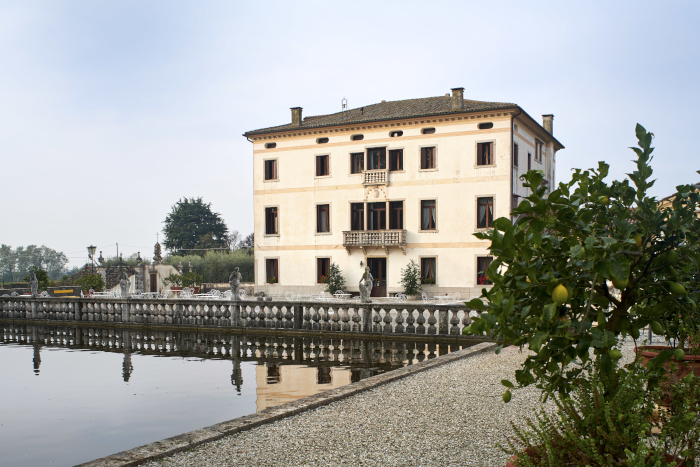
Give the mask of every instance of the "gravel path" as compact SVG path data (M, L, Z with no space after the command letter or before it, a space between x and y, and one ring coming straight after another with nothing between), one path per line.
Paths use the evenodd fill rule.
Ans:
M504 377L513 380L514 373L526 356L514 348L506 348L498 355L487 353L461 360L396 381L326 406L228 437L145 465L152 467L175 466L486 466L505 466L506 456L494 445L511 434L510 420L520 423L539 406L539 391L533 387L515 391L510 404L503 404L501 397L504 389L500 382ZM625 361L631 358L631 346L624 346Z

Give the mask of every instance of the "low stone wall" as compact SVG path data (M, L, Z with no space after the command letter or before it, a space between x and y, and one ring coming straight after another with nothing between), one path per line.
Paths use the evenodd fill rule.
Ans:
M330 302L275 300L271 301L241 300L149 299L0 297L0 319L14 319L144 324L148 325L229 327L340 332L461 336L461 330L471 322L470 313L474 313L461 304L443 305L417 302L361 304L355 301Z

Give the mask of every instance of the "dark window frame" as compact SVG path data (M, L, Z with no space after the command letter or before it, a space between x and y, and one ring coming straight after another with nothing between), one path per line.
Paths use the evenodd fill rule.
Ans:
M528 152L527 169L528 173L531 169L532 163L532 153Z
M271 142L273 143L266 143L265 145L265 149L272 149L276 148L277 144L278 143Z
M277 159L268 159L264 161L264 181L278 180Z
M519 147L518 143L514 143L513 150L513 167L518 168L519 164Z
M477 228L480 229L491 228L493 224L494 210L494 196L488 196L484 197L477 197ZM484 212L485 216L481 216L482 210L482 205L484 208Z
M493 141L488 142L477 142L477 155L476 166L491 166L495 165L494 149L495 145ZM485 148L488 148L488 151L484 151Z
M354 134L356 135L352 135L351 138L352 141L359 141L364 139L364 135L362 134Z
M266 282L270 284L270 279L272 278L276 279L276 283L279 283L279 258L266 258Z
M367 223L366 221L367 230L377 231L386 230L387 204L386 202L374 202L372 203L367 203Z
M436 272L437 261L437 257L420 257L420 268L421 282L424 284L430 284L432 285L436 284L437 273Z
M316 204L316 233L330 233L330 204L326 203L327 204ZM323 230L322 222L322 218L325 214L325 230Z
M437 199L427 199L425 200L420 200L420 231L437 231ZM430 204L427 203L432 203L432 207Z
M425 134L423 135L430 134L435 134L436 130L435 128L425 128L421 130L421 134Z
M476 283L479 285L491 285L492 283L487 276L487 271L489 267L493 260L493 256L478 256L477 259L477 269L476 267L477 274L477 278Z
M403 160L403 149L394 149L389 151L389 171L404 171Z
M359 174L363 172L364 168L364 161L365 153L363 152L350 153L350 174ZM360 170L355 171L356 167ZM358 164L355 163L357 160Z
M323 177L330 176L330 155L317 155L315 161L316 159L316 165L315 169L316 177Z
M492 129L494 125L493 122L486 122L482 123L479 123L478 125L478 129L481 130Z
M279 209L275 205L270 207L265 207L265 235L279 235Z
M425 147L420 147L420 170L433 170L437 168L436 157L436 146L429 146Z
M366 165L365 163L366 170L385 170L387 165L386 164L386 147L376 147L372 148L367 148L366 161Z
M316 268L317 283L323 283L322 278L325 278L328 274L330 270L331 258L329 257L324 257L320 258L316 258L317 260Z
M351 210L350 208L351 216L350 224L351 226L351 231L363 231L365 224L365 203L361 202L362 203L351 203Z
M325 144L329 142L329 138L327 137L321 137L316 140L317 144Z
M399 200L397 201L389 201L389 230L404 230L404 200Z

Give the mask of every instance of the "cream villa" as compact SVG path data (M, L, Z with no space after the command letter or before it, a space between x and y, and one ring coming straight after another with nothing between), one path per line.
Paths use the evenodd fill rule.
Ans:
M464 299L477 294L488 282L483 273L490 261L485 243L472 234L491 227L493 219L510 215L511 208L526 192L518 178L529 169L542 170L549 185L555 184L555 155L563 146L553 135L553 115L544 115L542 126L516 104L464 100L462 87L445 96L385 102L328 115L302 117L302 107L291 108L292 123L244 133L253 142L254 164L255 254L255 288L277 296L292 293L316 293L322 289L320 282L332 263L337 264L345 277L348 292L356 292L364 267L368 265L375 280L372 296L383 296L403 291L400 285L401 271L413 259L420 266L423 288L429 295L459 292Z

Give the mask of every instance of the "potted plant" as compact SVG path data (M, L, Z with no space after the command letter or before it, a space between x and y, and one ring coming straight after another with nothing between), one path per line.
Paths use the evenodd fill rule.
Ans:
M273 277L269 277L267 281L268 284L276 284L277 282L277 278Z
M689 258L685 266L689 273L697 274L700 257L697 246L700 242L700 221L695 212L700 206L700 191L693 185L680 185L672 207L663 207L646 192L652 186L650 165L652 134L637 124L636 170L625 180L606 183L609 164L600 161L597 169L574 170L571 181L549 188L541 171L529 171L522 179L531 192L511 213L519 219L513 224L509 218L495 219L492 230L474 234L481 239L490 241L489 249L494 258L485 274L494 287L482 290L481 298L467 302L467 306L482 313L464 330L466 334L489 335L499 343L496 353L505 345L527 347L532 353L515 373L516 384L503 379L505 403L511 400L511 388L536 384L542 391L544 401L555 394L565 395L577 388L590 369L595 370L604 395L615 394L627 369L618 363L622 355L618 345L627 335L638 340L641 328L650 325L665 338L676 338L657 321L675 310L684 318L695 312L694 302L669 283L678 283L674 269L667 266L669 251L676 251L679 257ZM664 364L674 356L675 349L665 349L647 363L646 390L653 391L667 374ZM612 420L615 430L624 430L624 420ZM605 449L609 439L597 439L599 449ZM614 295L608 287L608 280L621 292Z
M345 288L345 280L341 272L339 266L335 263L331 263L327 276L320 276L320 282L326 285L325 291L332 295L339 291L343 292Z
M193 271L189 271L181 274L171 274L164 279L164 285L171 285L170 290L177 292L181 291L185 287L193 288L193 293L198 294L203 279L201 275Z
M415 260L411 260L404 269L401 270L401 277L400 282L403 289L403 293L407 296L408 300L416 300L422 289L420 279L420 269Z

